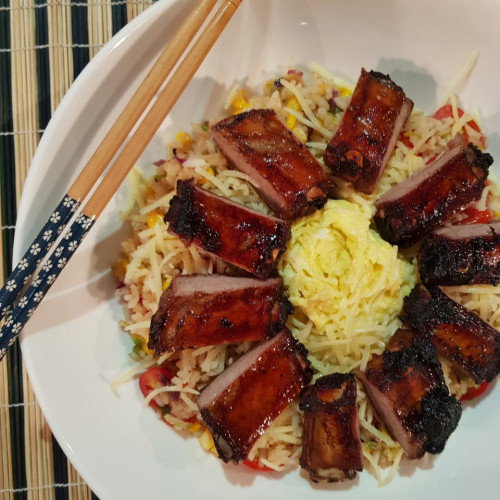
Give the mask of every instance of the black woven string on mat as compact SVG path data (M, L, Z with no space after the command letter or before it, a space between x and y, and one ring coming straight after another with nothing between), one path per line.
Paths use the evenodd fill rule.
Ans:
M11 269L14 232L12 228L16 222L16 167L14 151L14 137L13 110L11 86L11 44L9 0L0 0L0 171L2 244L2 255L4 275L9 276ZM12 487L14 498L19 500L27 498L29 488L27 481L24 425L22 357L19 345L17 341L7 354L6 360L9 382L8 391L11 450ZM34 6L31 10L35 20L35 31L38 103L38 130L44 130L50 120L52 105L50 97L50 82L48 22L47 0L34 0ZM73 51L73 70L75 79L89 61L88 11L86 2L71 0L71 18ZM68 472L67 459L57 442L53 438L54 497L58 500L69 499ZM113 35L127 24L127 4L122 0L110 0L112 5L112 23Z
M0 76L1 80L0 97L1 106L0 165L1 200L2 226L14 226L16 217L15 180L16 180L15 169L13 132L13 117L11 85L11 58L8 49L10 49L10 16L8 10L0 10L0 55ZM11 468L14 489L24 488L26 484L24 417L23 407L18 404L23 403L22 363L19 345L17 341L12 347L7 356L7 371L9 380L8 389L9 409L11 452ZM13 229L6 229L2 235L3 246L2 250L3 268L6 275L10 274L11 268L14 233ZM7 0L1 0L1 7L8 7ZM20 492L17 498L26 498L26 492Z

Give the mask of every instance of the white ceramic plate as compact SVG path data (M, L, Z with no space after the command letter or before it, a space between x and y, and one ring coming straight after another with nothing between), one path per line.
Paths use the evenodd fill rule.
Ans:
M374 478L365 471L354 483L315 487L296 471L287 475L255 474L247 468L225 465L205 453L194 439L184 439L156 419L152 411L143 410L137 383L127 383L116 396L109 387L110 380L128 368L129 339L116 326L122 311L113 296L114 284L108 268L118 252L121 236L119 212L125 201L119 192L25 330L22 343L23 354L37 398L58 441L74 465L101 499L169 498L317 498L408 498L493 498L497 487L498 445L500 434L500 389L493 386L479 403L466 406L461 422L441 455L403 467L399 476L386 488L377 488ZM362 66L390 74L422 110L433 111L472 50L480 51L475 69L459 93L463 106L477 110L490 141L490 153L500 158L500 74L498 64L500 5L499 1L413 0L245 0L236 15L165 124L165 134L220 111L225 93L237 81L257 90L262 82L290 66L306 68L313 59L338 76L355 81ZM19 258L123 106L168 37L193 5L193 1L162 0L120 32L88 66L67 94L46 131L29 172L19 214L14 255ZM143 165L162 156L162 138L153 141L141 161Z

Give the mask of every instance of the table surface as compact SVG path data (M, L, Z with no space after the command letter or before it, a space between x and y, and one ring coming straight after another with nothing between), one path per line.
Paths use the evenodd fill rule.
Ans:
M154 0L0 0L0 201L1 218L0 245L2 252L0 263L0 284L10 274L17 207L32 157L45 128L61 99L79 73L104 44L120 29L149 6ZM17 342L0 363L0 447L2 455L0 466L0 499L85 499L96 498L68 461L50 431L37 404L23 365L20 349Z

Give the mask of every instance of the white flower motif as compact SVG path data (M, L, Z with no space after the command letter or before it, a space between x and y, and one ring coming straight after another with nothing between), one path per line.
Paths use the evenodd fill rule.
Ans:
M24 277L23 281L23 285L25 285L28 281L30 278L30 276L28 275Z
M30 253L33 255L37 255L41 250L41 248L39 244L38 243L34 243L31 247L30 249Z
M36 292L34 296L34 301L38 303L39 302L41 301L44 295L44 293L40 291L41 292Z
M42 258L38 258L40 259L37 259L36 263L36 267L38 267L42 261Z
M76 223L81 224L84 222L85 218L85 216L84 215L80 213L76 218L75 221Z
M85 230L88 230L90 227L92 223L92 220L86 217L85 217L83 221L80 223L82 228Z
M28 310L27 317L30 318L31 318L31 317L35 311L35 308L31 308L33 309Z
M49 276L46 281L49 286L53 284L57 277L57 275L55 274L53 274Z
M10 313L6 320L5 325L6 328L10 328L10 327L13 323L13 319L11 314Z
M78 242L77 241L73 241L68 244L68 249L70 252L74 252L78 246Z
M6 283L5 287L7 290L7 291L11 292L15 290L17 287L17 285L14 280L10 280Z
M16 338L17 337L12 337L14 338L11 338L8 344L8 348L9 347L15 342Z
M44 232L43 239L45 241L47 241L51 239L53 232L52 230L47 230Z
M41 279L38 277L33 281L32 286L36 288L41 284Z
M51 260L49 259L42 268L44 272L48 272L53 267L52 264Z
M57 212L57 211L53 213L50 218L50 223L51 221L54 225L55 224L59 222L61 218L59 212Z
M62 254L64 250L64 247L60 246L56 249L55 254L58 259Z
M59 226L57 229L57 234L60 235L63 229L63 226Z
M25 270L28 266L28 262L26 258L22 258L18 265L18 266L20 270Z
M61 269L66 265L67 261L67 259L66 258L62 258L58 260L57 266L60 270Z
M22 328L22 324L19 322L18 322L12 327L12 331L14 334L18 334ZM8 344L11 345L12 342Z
M64 237L64 239L68 240L69 239L72 237L72 233L70 230Z
M27 305L28 301L29 300L25 297L22 297L19 302L19 307L23 308Z
M71 197L67 196L64 199L63 203L64 207L68 208L73 206L74 202L74 201Z

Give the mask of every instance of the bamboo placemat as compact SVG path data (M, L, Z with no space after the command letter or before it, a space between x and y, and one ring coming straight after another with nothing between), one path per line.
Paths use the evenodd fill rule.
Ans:
M55 109L73 81L89 61L115 33L150 5L153 0L0 0L0 201L1 219L0 244L2 251L0 262L0 282L11 273L12 252L17 208L30 163L41 136ZM0 499L85 499L96 498L68 461L53 437L37 404L23 365L19 346L16 342L0 364Z

